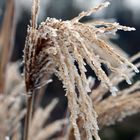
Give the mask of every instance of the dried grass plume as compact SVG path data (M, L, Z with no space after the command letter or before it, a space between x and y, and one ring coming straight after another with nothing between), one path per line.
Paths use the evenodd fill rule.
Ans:
M92 101L88 94L91 91L89 87L89 83L86 76L86 70L85 65L88 64L96 74L98 78L103 84L106 87L111 91L113 95L116 95L117 89L112 82L103 69L102 70L101 64L106 64L110 70L117 74L117 76L121 77L130 83L129 76L125 72L128 68L132 68L135 72L139 72L136 66L123 57L117 53L113 49L102 37L107 34L114 34L118 30L130 31L134 31L136 29L129 27L123 26L118 23L98 22L89 25L78 22L82 17L88 16L95 12L96 12L109 5L109 2L105 2L93 8L86 12L82 12L79 16L69 21L64 21L53 18L49 18L44 22L37 26L37 18L39 7L39 0L33 0L32 17L31 24L28 28L28 34L26 39L26 43L24 51L24 60L25 68L24 72L25 76L25 82L27 94L31 95L34 94L34 90L39 87L47 81L40 82L43 76L47 74L49 80L49 76L53 73L61 80L66 91L66 95L68 99L68 105L70 112L70 120L72 125L74 129L74 133L76 140L81 140L80 131L77 122L78 118L82 118L82 126L86 133L85 139L92 140L92 135L96 140L100 140L98 133L97 114L93 106ZM112 60L117 61L115 66L109 61ZM75 61L79 65L77 66L75 65Z

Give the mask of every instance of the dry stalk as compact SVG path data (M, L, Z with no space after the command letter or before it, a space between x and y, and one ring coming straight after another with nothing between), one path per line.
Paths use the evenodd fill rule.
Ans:
M13 40L12 36L14 35L14 19L13 21L14 17L14 1L12 0L7 0L6 10L3 22L2 27L0 38L0 94L4 93L5 87L5 80L6 82L5 75L7 74L5 74L8 62L9 62L9 60L12 50L13 45L12 42L12 38Z
M25 120L24 135L24 140L28 140L30 139L29 136L30 124L32 119L33 109L34 100L35 94L34 96L35 92L34 87L31 86L33 86L33 82L32 80L34 79L28 79L32 77L28 77L26 71L25 73L25 83L26 87L27 99L27 112ZM35 38L34 30L35 30L37 25L36 25L38 13L38 6L39 0L34 0L32 6L33 4L32 11L32 18L31 23L33 35L32 33L32 38L33 44L36 40L36 36ZM34 61L33 64L35 64ZM26 57L25 60L26 62Z
M32 119L33 109L34 98L34 94L32 91L32 94L28 96L27 101L27 111L25 121L24 137L24 140L29 140L30 125Z

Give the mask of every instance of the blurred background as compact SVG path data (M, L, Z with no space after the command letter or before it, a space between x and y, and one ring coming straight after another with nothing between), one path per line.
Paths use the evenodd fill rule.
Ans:
M81 22L87 21L93 19L107 19L110 21L114 21L118 22L123 25L135 27L137 31L133 32L128 32L118 31L117 38L111 39L115 43L131 56L140 51L140 0L111 0L111 5L107 8L89 17L83 19ZM95 6L103 0L41 0L40 11L38 23L45 20L48 17L53 17L64 20L69 20L78 15L79 12L83 11ZM22 60L23 50L25 42L27 27L29 24L31 13L31 4L32 4L31 0L15 0L15 5L13 6L14 10L12 17L14 30L12 33L13 42L12 43L13 47L10 60L14 62L18 60ZM140 140L140 114L127 118L122 122L110 127L104 129L99 132L103 140ZM65 116L67 107L67 100L64 96L64 91L61 82L53 75L53 82L47 86L47 90L42 102L42 107L49 103L54 97L58 97L60 100L59 104L56 110L53 111L51 121ZM0 0L0 26L2 30L5 11L7 3L13 0ZM89 68L88 73L90 75L94 75L94 73L91 73ZM136 79L140 78L139 74ZM21 73L22 71L22 65L21 67Z

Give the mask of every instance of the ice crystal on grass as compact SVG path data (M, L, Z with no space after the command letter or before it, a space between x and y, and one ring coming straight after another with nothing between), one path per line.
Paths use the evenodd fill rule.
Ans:
M115 124L119 121L121 121L125 118L129 116L133 115L140 112L140 107L139 103L140 99L140 81L138 81L126 88L123 87L123 89L119 90L115 97L110 95L108 89L101 83L97 88L93 89L90 95L94 108L98 115L98 119L97 117L99 127L101 130L107 126L114 124ZM109 76L110 79L113 84L113 85L117 86L122 82L125 80L121 77L118 77L118 74L112 72ZM78 118L78 121L77 121L79 129L80 130L81 140L85 140L86 133L82 126L83 122L81 118ZM129 58L130 57L127 57L130 62L135 62L135 64L139 69L140 67L140 62L138 62L138 61L140 57L140 53L137 53L137 54ZM68 136L67 140L72 140L74 139L73 134L73 129L71 128L67 131ZM129 78L134 78L132 77L136 75L135 74L132 70L132 68L128 68L127 71L125 71L129 76ZM95 79L90 77L89 83L92 88L93 88ZM116 47L114 48L114 44L112 44L112 46L116 51L116 52L121 51L121 54L124 55L126 54L121 50L116 49Z
M126 88L119 90L116 97L110 96L109 95L105 98L103 97L107 94L108 90L108 89L101 84L100 84L98 88L92 91L92 92L90 95L93 101L96 112L97 110L98 116L98 121L100 128L104 127L104 126L113 124L117 122L117 121L121 121L126 117L139 112L140 110L139 104L140 96L140 81L136 81L134 84ZM116 74L112 73L109 77L110 77L112 83L116 86L120 84L123 80L123 78L121 77L117 77ZM137 54L127 59L131 62L135 62L136 61L136 64L135 64L139 69L140 67L140 62L137 62L136 59L137 61L140 57L140 53L137 53ZM133 68L128 68L127 71L125 71L129 76L129 78L133 78L134 75L135 77L135 74L132 69Z
M85 73L86 71L85 65L88 64L96 74L99 80L114 94L115 94L117 90L110 79L100 65L103 63L107 65L109 69L116 73L128 81L129 77L126 75L125 70L130 66L135 72L139 72L136 66L135 66L126 59L114 51L112 47L104 40L103 41L102 36L106 33L113 33L119 30L129 31L133 31L135 29L128 27L119 25L118 23L111 23L103 22L96 25L104 25L104 27L100 26L83 24L78 21L85 16L88 16L97 11L109 5L109 2L105 2L90 10L86 12L82 12L79 16L69 21L64 21L58 20L54 18L47 18L47 20L39 25L39 27L36 25L39 1L35 0L33 4L33 10L31 24L28 28L28 33L24 52L25 72L26 89L28 94L33 91L38 85L45 74L49 75L55 73L62 82L66 91L66 95L68 99L68 106L71 114L70 116L70 120L74 129L74 133L76 140L80 140L80 134L79 129L77 123L78 118L81 118L83 123L81 124L84 129L86 133L86 140L91 140L93 135L96 140L100 140L100 137L98 135L97 114L93 107L91 99L88 94L90 90L88 83L89 83ZM113 66L108 59L116 61L117 66ZM100 54L105 54L106 58ZM77 61L78 66L74 65Z

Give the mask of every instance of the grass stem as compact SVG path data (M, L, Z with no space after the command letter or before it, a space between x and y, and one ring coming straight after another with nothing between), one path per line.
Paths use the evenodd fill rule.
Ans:
M35 96L33 92L28 98L27 101L27 112L25 120L24 134L24 140L29 140L29 136L30 126L32 118L33 111L34 97Z

